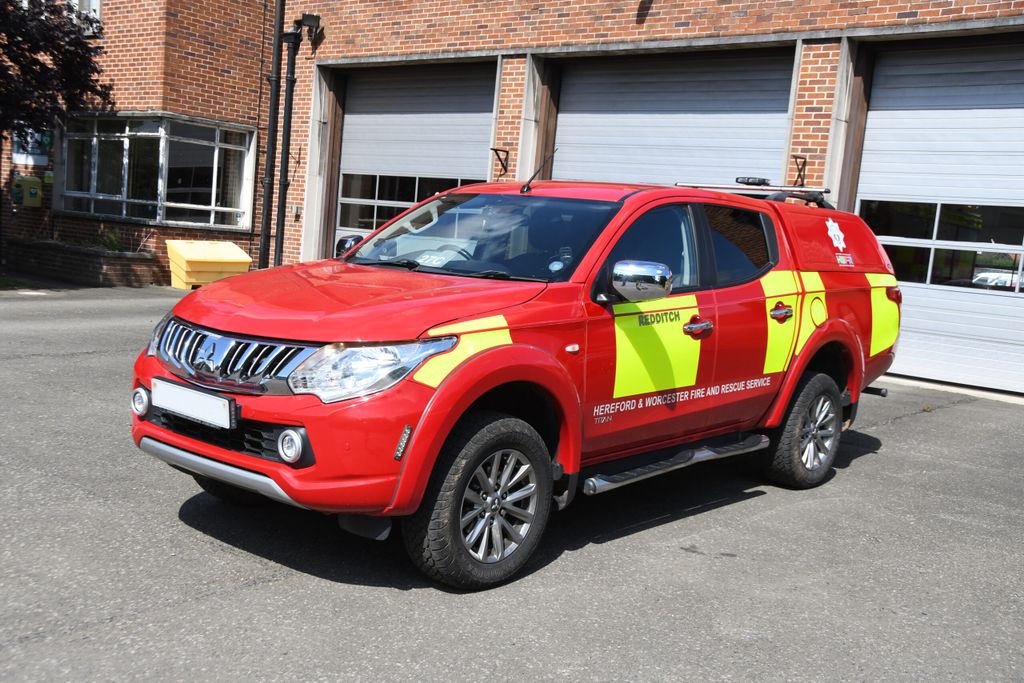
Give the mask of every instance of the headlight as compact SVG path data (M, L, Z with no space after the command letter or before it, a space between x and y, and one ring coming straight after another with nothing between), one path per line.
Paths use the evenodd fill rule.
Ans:
M173 317L171 312L168 312L155 327L146 352L146 356L155 356L164 329L169 320Z
M295 394L314 394L326 403L367 395L389 388L408 375L427 358L451 349L457 341L455 336L418 342L388 345L348 346L341 344L334 344L323 347L303 362L288 378L288 385Z

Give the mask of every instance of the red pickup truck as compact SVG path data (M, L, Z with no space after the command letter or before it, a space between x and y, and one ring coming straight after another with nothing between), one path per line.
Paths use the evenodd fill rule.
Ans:
M834 210L694 188L542 181L532 185L486 184L458 188L419 203L338 258L249 273L207 285L185 297L161 323L134 365L133 438L142 450L194 476L205 490L227 501L246 504L269 499L338 516L343 529L383 539L397 517L411 558L429 576L456 587L481 588L508 580L522 568L539 544L552 509L567 506L578 492L593 495L709 459L761 451L768 478L801 489L824 482L863 391L891 365L898 333L901 297L891 264L869 228L856 216Z

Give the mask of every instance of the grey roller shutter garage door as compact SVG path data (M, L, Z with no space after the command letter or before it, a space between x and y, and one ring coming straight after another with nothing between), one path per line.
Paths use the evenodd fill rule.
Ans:
M737 176L761 176L780 183L787 158L788 107L793 67L793 51L759 53L710 53L570 62L563 69L557 124L553 178L666 183L683 182L732 183Z
M861 213L872 223L872 215L902 215L904 220L878 220L877 231L895 263L905 296L902 335L893 372L1024 393L1024 297L1019 284L1024 242L1024 144L1024 46L995 46L949 49L882 52L876 60L858 189ZM979 286L1001 276L1003 285L992 291ZM921 226L912 230L909 217L922 218Z
M487 178L496 71L494 63L471 63L454 65L355 70L348 77L344 109L341 161L341 172L354 174L469 178Z

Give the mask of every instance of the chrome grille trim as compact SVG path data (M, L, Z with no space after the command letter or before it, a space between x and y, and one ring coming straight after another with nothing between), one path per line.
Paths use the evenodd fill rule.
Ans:
M237 393L258 394L291 394L286 379L295 368L319 349L319 345L297 344L223 334L188 323L177 318L167 321L157 346L157 357L172 374L201 386Z

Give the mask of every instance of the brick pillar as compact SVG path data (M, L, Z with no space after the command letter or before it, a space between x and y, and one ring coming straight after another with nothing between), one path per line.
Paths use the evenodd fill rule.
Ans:
M835 90L841 52L841 44L839 39L803 41L790 144L790 154L807 157L805 185L821 186L825 179L825 168L833 111ZM787 168L786 184L794 184L797 179L797 166L791 155Z
M496 181L515 181L519 153L519 145L526 73L527 58L523 55L505 56L502 62L494 147L509 150L508 171L504 173L497 159L492 159L490 179Z

